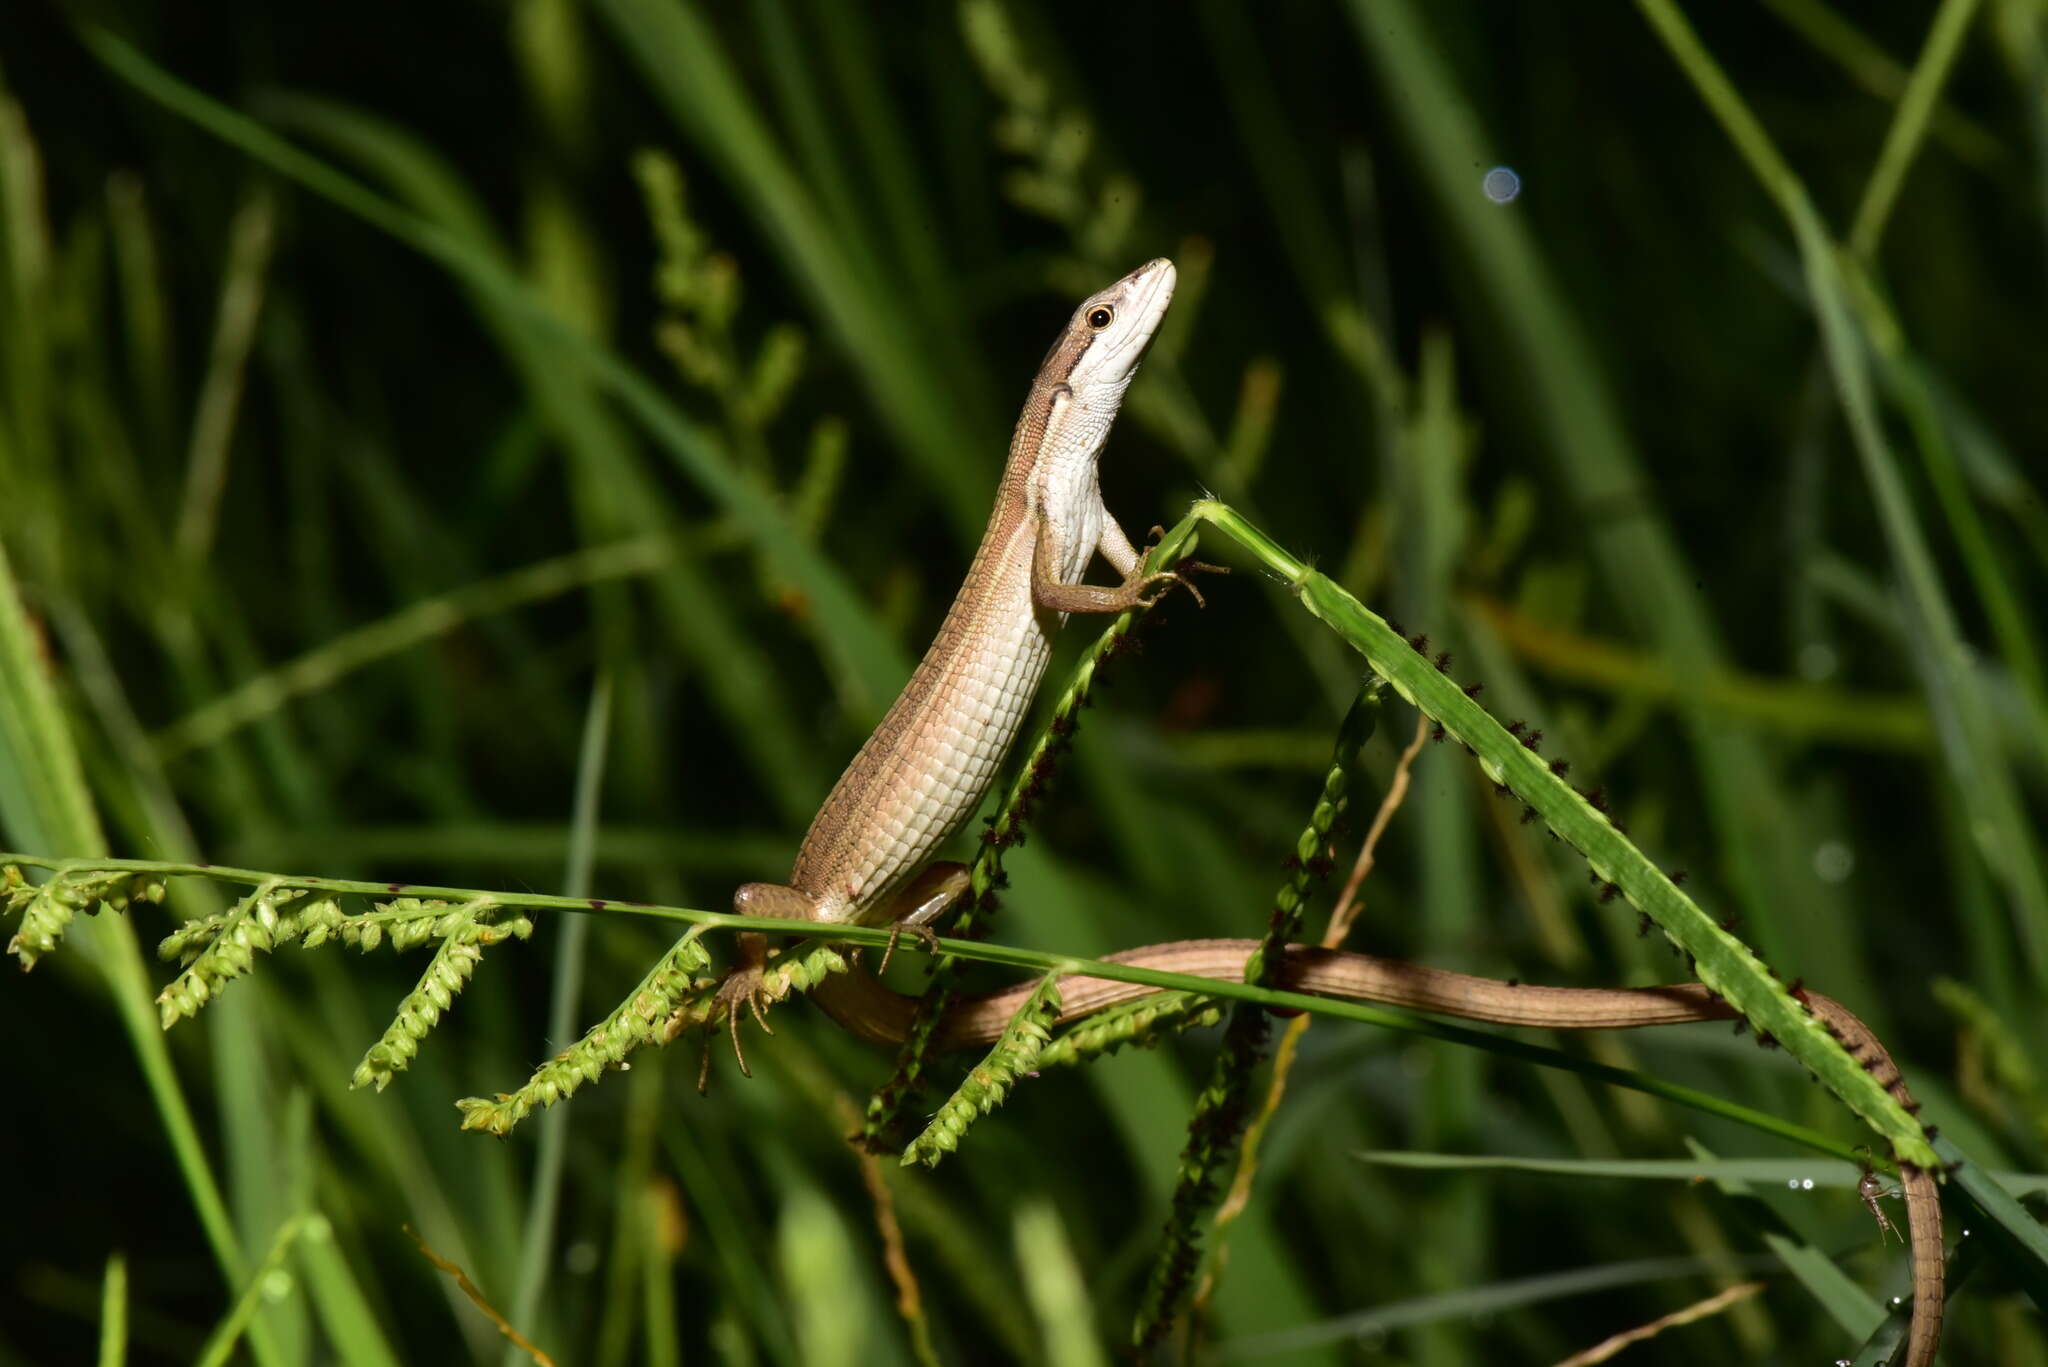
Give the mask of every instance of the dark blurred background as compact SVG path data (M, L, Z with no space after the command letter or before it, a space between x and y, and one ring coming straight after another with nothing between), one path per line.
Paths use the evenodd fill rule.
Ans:
M0 15L0 538L104 830L102 852L21 754L1 754L0 850L207 860L261 869L547 892L564 888L585 715L601 680L610 707L591 887L602 896L723 908L736 881L779 876L811 812L930 636L973 550L1023 389L1075 300L1153 254L1177 259L1184 286L1102 463L1107 504L1134 536L1210 491L1410 631L1427 631L1499 718L1524 719L1778 969L1840 997L1883 1034L1946 1129L1997 1168L2040 1169L2048 1102L2033 1068L2048 962L2040 825L2048 710L2040 663L2048 12L2041 4L1691 4L1686 18L1841 245L1853 362L1827 364L1808 267L1786 216L1641 7L1442 2L1157 6L529 0L436 7L103 4ZM908 1360L869 1200L840 1136L887 1064L789 1007L746 1083L726 1068L699 1100L694 1045L651 1056L560 1110L565 1173L536 1175L536 1120L505 1144L456 1133L453 1099L506 1088L624 994L667 937L605 917L563 975L560 920L491 955L412 1070L381 1094L346 1085L425 959L285 950L167 1041L200 1146L180 1160L100 976L121 933L104 919L0 1000L17 1059L4 1138L15 1232L0 1244L0 1360L83 1361L98 1340L107 1255L125 1254L135 1363L191 1360L288 1218L316 1221L259 1286L252 1362L488 1360L503 1341L399 1230L410 1223L561 1363ZM1855 1296L1745 1259L1776 1236L1835 1258L1868 1296L1890 1296L1904 1268L1841 1188L1805 1194L1367 1163L1364 1150L1571 1158L1800 1157L1755 1131L1466 1051L1329 1022L1310 1032L1197 1350L1302 1361L1546 1363L1757 1274L1764 1294L1623 1360L1808 1362L1851 1348ZM1240 569L1121 662L1015 869L998 937L1078 954L1258 928L1363 664L1224 546ZM1213 1040L1206 1033L1027 1085L939 1172L890 1179L941 1357L1077 1361L1045 1328L1088 1311L1099 1343L1123 1342ZM1673 980L1683 969L1447 747L1428 751L1372 881L1355 946L1526 981L1609 985ZM1696 1031L1567 1046L1847 1136L1855 1122L1781 1059ZM2048 1334L1995 1267L1954 1308L1949 1361L2048 1363ZM1363 821L1414 721L1397 707L1367 754ZM1515 1280L1615 1268L1597 1295ZM1874 388L1859 451L1844 363ZM552 1239L531 1238L537 1191L560 1191ZM1482 189L1497 165L1520 178L1507 203ZM133 917L145 953L170 923ZM178 916L221 906L181 887ZM1872 469L1905 495L1883 514Z

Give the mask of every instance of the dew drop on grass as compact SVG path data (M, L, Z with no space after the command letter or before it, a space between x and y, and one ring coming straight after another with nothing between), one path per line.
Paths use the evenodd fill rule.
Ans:
M1496 204L1505 205L1515 200L1521 192L1522 186L1521 178L1513 169L1506 166L1497 166L1487 171L1482 181L1482 190L1490 200Z
M1835 839L1820 844L1814 851L1813 860L1815 872L1826 883L1840 883L1846 880L1853 871L1855 863L1854 851L1845 843Z
M1833 677L1839 668L1839 657L1834 647L1824 642L1808 642L1799 648L1796 658L1797 671L1801 677L1811 682L1823 682Z

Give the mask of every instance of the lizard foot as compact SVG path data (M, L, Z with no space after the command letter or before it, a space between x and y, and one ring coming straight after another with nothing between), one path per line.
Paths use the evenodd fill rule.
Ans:
M1230 574L1230 568L1199 561L1190 557L1181 559L1171 570L1148 577L1147 583L1163 581L1164 585L1160 592L1147 600L1148 605L1155 603L1176 584L1186 588L1200 607L1206 608L1206 600L1190 576L1197 573Z
M885 972L899 940L903 934L907 933L917 940L924 952L935 957L939 954L938 936L927 924L899 920L891 923L889 937L876 973Z
M745 964L732 969L714 995L714 1010L709 1020L713 1027L722 1020L731 1034L733 1051L742 1076L751 1077L741 1040L742 1008L749 1013L765 1034L774 1034L767 1021L767 1010L774 1002L765 990L763 968L755 964ZM705 1065L708 1071L708 1051Z

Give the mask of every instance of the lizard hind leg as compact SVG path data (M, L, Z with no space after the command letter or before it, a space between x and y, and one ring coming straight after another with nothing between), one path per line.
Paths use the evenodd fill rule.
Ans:
M764 969L768 955L768 937L758 932L741 932L737 937L737 960L716 991L714 1000L723 1010L712 1017L713 1022L723 1019L730 1030L736 1059L743 1076L751 1076L740 1039L741 1009L748 1010L765 1033L773 1033L767 1023L766 1013L771 1001L764 987ZM756 882L743 885L734 894L733 906L735 914L768 918L809 921L817 919L818 900L812 895L786 885Z

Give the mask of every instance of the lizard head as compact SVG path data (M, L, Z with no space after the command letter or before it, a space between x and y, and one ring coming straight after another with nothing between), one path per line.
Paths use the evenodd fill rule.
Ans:
M1079 396L1107 390L1119 396L1132 377L1172 299L1177 274L1171 260L1157 257L1090 297L1078 307L1048 355L1044 374L1053 372L1055 358L1065 357L1063 382Z

